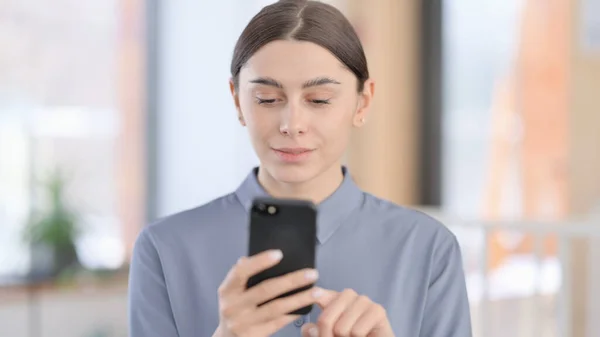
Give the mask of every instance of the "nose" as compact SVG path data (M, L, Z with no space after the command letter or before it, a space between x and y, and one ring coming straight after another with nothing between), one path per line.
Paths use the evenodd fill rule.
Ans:
M305 134L308 130L308 123L306 119L306 116L300 107L290 103L281 111L282 115L280 127L280 133L285 136L296 137Z

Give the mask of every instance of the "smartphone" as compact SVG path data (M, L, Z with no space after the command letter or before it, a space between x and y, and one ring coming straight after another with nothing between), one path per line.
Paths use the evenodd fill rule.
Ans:
M247 286L249 288L269 279L287 274L291 272L306 268L316 268L315 263L317 220L317 211L315 205L308 201L266 198L256 198L253 202L250 214L249 248L248 257L267 250L278 249L283 252L283 259L275 266L251 277L248 281ZM308 285L281 295L260 305L262 305L279 298L292 295L304 290L310 289L313 285ZM289 313L295 315L305 315L311 312L313 306L311 305Z

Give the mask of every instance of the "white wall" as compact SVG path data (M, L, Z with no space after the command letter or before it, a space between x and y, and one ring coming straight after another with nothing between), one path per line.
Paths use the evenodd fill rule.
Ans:
M236 188L252 167L258 163L250 144L245 129L239 125L228 87L229 67L234 46L239 35L249 20L264 5L274 1L256 0L175 0L161 2L160 17L159 89L158 126L158 207L157 214L161 216L199 205Z

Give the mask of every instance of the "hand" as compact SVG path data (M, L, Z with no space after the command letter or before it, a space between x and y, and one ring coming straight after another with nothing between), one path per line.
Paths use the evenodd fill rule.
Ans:
M219 304L220 320L219 325L213 336L218 337L263 337L270 336L299 317L287 314L308 305L314 304L323 291L314 287L296 294L272 301L259 307L259 305L288 292L314 283L318 276L316 270L308 269L294 272L275 278L264 281L246 290L247 281L250 277L279 263L282 257L281 251L267 251L248 258L241 258L236 265L232 268L219 288Z
M317 324L309 323L304 325L302 329L302 337L395 337L388 319L386 311L381 305L375 303L365 296L359 295L353 290L348 289L338 293L334 291L326 290L324 294L316 303L323 309Z

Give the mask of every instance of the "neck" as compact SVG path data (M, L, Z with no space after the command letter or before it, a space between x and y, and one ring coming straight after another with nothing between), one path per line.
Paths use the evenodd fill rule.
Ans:
M312 179L301 183L286 183L275 180L266 170L259 168L258 177L258 181L269 194L276 198L298 199L309 200L316 204L318 204L334 193L343 181L343 176L340 164L336 164Z

